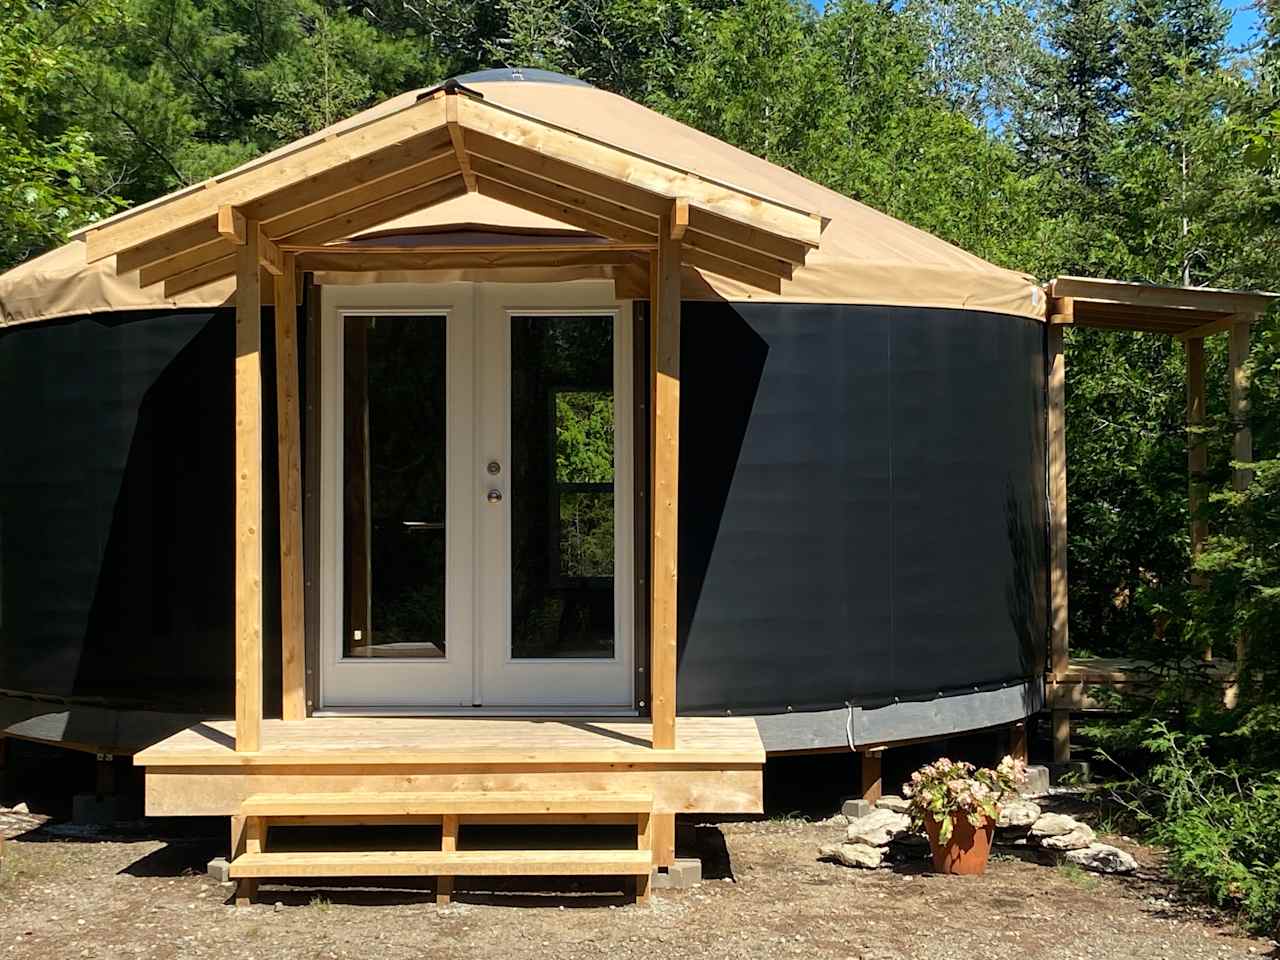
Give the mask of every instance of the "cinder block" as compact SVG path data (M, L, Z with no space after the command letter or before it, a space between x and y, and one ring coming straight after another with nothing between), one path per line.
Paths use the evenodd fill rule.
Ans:
M860 798L851 798L844 801L840 812L851 820L862 817L867 816L873 808L872 804L865 800Z
M229 869L229 861L224 857L217 857L210 861L207 866L207 874L213 879L220 883L227 883L231 881Z
M1035 796L1047 793L1051 783L1049 768L1042 765L1035 765L1026 767L1026 781L1020 791L1023 796Z
M665 872L656 868L652 877L652 886L656 889L688 889L700 883L702 879L702 864L699 859L689 858L678 858Z
M72 823L81 826L110 826L118 820L119 805L117 796L99 796L92 794L81 794L73 796Z

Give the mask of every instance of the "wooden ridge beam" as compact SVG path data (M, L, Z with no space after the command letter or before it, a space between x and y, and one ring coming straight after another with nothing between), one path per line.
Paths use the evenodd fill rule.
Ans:
M635 185L669 201L685 196L690 204L732 220L815 248L820 242L823 223L806 211L733 187L699 177L659 162L522 115L483 100L457 97L459 123L469 132L473 130L529 149L612 179Z
M463 129L459 122L458 113L458 96L456 91L446 91L445 102L447 128L456 158L460 170L468 192L472 193L476 192L477 187L475 174L472 170L465 144Z
M293 196L318 179L344 168L344 177L351 177L351 166L385 151L399 154L399 166L404 166L403 143L415 137L438 130L445 138L443 103L426 99L380 119L358 127L329 140L318 141L292 151L282 157L270 159L202 189L181 194L158 204L89 229L84 235L89 263L143 244L162 234L190 227L209 219L209 210L224 204L243 205L281 190ZM330 191L320 187L317 191L321 196ZM300 204L290 199L291 208Z

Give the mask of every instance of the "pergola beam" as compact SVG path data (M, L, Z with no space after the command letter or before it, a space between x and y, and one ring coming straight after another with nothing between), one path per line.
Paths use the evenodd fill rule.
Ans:
M1049 297L1072 297L1084 300L1105 301L1132 306L1175 309L1195 309L1220 313L1262 312L1274 298L1274 294L1252 291L1244 292L1209 288L1156 286L1148 284L1069 276L1059 276L1049 283Z

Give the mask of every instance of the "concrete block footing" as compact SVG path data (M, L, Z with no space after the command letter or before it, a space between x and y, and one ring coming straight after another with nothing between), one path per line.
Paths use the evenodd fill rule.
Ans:
M220 883L229 883L231 879L228 860L224 857L216 857L207 864L207 874L213 879Z
M842 805L841 813L851 820L866 816L872 811L873 805L865 799L857 798L851 798L845 800Z
M651 883L655 889L688 889L700 883L702 879L702 865L701 860L693 858L677 858L674 863L664 872L661 868L654 870Z
M1045 765L1033 765L1026 768L1027 779L1020 791L1024 796L1037 796L1047 792L1051 784L1050 769Z

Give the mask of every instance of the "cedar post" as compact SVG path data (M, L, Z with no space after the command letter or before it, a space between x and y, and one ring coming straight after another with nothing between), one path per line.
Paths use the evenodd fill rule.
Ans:
M860 796L869 806L874 807L883 796L882 773L882 750L873 750L859 753L860 763Z
M1252 434L1249 422L1250 404L1250 372L1248 366L1252 313L1235 314L1229 333L1229 357L1228 372L1230 391L1229 408L1233 431L1232 460L1237 464L1249 464L1253 461ZM1245 682L1244 666L1247 653L1247 634L1240 632L1235 639L1235 680L1226 691L1225 700L1228 707L1233 707L1238 701L1241 684ZM1248 467L1236 465L1232 471L1232 488L1237 493L1244 493L1252 481L1253 471Z
M1186 416L1188 432L1188 497L1190 521L1190 556L1192 567L1190 578L1193 587L1204 588L1204 577L1193 569L1207 536L1207 521L1200 515L1205 499L1205 476L1207 465L1207 452L1203 430L1205 421L1204 342L1202 337L1186 339L1187 389ZM1202 654L1205 662L1213 660L1212 641L1208 640Z
M282 272L274 278L275 308L277 415L281 587L282 697L282 716L284 720L302 720L307 716L306 694L302 527L301 454L298 366L296 258L294 254L285 254Z
M670 749L675 747L677 647L676 624L677 600L677 575L681 256L681 241L672 237L672 216L661 217L657 250L651 261L651 404L653 455L652 460L652 595L650 671L653 748Z
M236 396L235 439L236 497L235 624L236 646L236 751L253 752L260 750L263 703L263 601L262 588L263 556L261 535L263 426L262 428L260 229L258 222L247 223L244 243L237 248L236 336L235 387Z
M1064 680L1069 668L1067 529L1067 478L1065 422L1065 360L1063 348L1063 326L1051 323L1047 329L1049 367L1048 371L1047 424L1050 519L1050 616L1051 674L1055 683ZM1066 762L1070 760L1069 725L1069 711L1054 709L1053 715L1054 762Z

